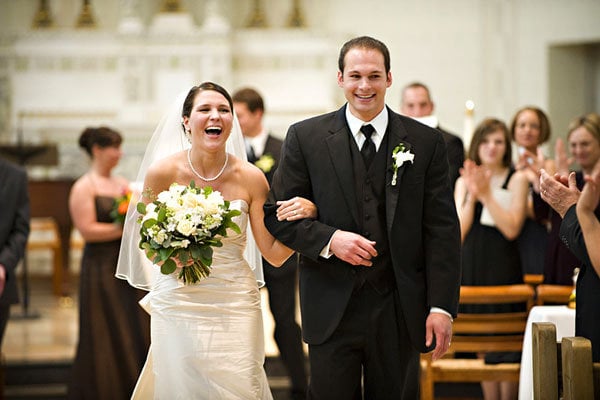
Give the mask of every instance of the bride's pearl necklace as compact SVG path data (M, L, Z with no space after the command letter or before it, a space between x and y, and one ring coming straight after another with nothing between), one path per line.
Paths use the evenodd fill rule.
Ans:
M192 171L196 176L202 180L207 182L211 182L217 180L223 173L228 163L228 153L226 152L225 162L224 162L223 166L219 172L214 177L210 178L208 178L204 177L197 172L194 167L192 163L190 153L191 155L191 148L189 148L187 153L187 157L188 163Z

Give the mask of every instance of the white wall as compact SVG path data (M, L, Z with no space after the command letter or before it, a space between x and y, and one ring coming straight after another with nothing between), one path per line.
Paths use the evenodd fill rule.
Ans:
M388 105L398 108L400 88L411 80L421 80L431 87L440 121L451 130L462 133L465 101L470 98L476 103L475 120L492 115L509 121L516 109L526 104L538 105L547 111L550 106L549 48L555 44L600 43L600 1L596 0L398 0L376 1L342 0L304 0L302 3L309 28L326 35L340 45L351 36L367 34L385 41L391 52L394 83L388 93ZM38 2L34 0L0 0L0 45L13 33L28 30ZM92 0L95 14L103 29L114 30L118 23L124 0ZM219 6L235 28L241 28L247 21L253 2L249 0L221 0ZM73 25L80 8L80 0L50 0L49 3L59 27L69 27ZM280 28L285 25L292 1L262 0L263 8L272 27ZM147 25L160 5L160 0L138 0L137 11ZM204 1L182 0L182 4L190 10L197 23L202 23ZM596 81L593 99L586 101L599 111L600 86ZM335 80L335 64L338 49L331 49L331 79ZM344 101L338 90L333 102L339 104ZM564 96L576 98L580 94L566 92ZM320 93L304 93L308 98ZM599 68L597 60L592 68ZM592 71L591 77L600 73Z

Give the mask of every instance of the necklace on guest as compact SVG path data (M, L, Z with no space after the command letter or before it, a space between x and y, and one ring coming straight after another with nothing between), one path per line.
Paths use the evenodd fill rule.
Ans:
M210 178L208 178L204 177L197 172L194 167L192 163L190 153L191 155L191 148L189 148L187 154L188 163L193 173L202 180L207 182L211 182L217 180L223 173L228 163L228 154L226 151L226 155L224 164L220 171L214 177Z

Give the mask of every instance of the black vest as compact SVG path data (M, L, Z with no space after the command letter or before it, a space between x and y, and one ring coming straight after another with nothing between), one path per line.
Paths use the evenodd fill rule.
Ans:
M372 267L357 266L353 267L355 272L355 289L359 288L366 283L372 285L378 293L384 294L396 287L395 279L390 257L389 246L386 223L386 205L385 186L387 158L392 156L388 144L388 135L385 135L372 163L368 171L367 171L363 160L355 141L351 139L351 150L355 188L359 219L358 224L359 234L375 242L378 256L374 258Z

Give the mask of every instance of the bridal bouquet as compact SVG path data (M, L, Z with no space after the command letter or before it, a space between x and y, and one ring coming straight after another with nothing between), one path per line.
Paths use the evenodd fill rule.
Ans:
M233 217L239 215L241 211L229 209L229 201L225 201L220 193L209 187L197 188L193 180L189 186L173 183L168 190L161 192L150 204L138 203L137 210L141 214L139 218L141 239L138 246L145 251L147 257L154 263L160 265L162 274L172 274L180 266L179 278L186 284L192 284L209 275L212 262L213 247L222 247L221 239L227 235L227 228L240 234L240 228L232 221Z

